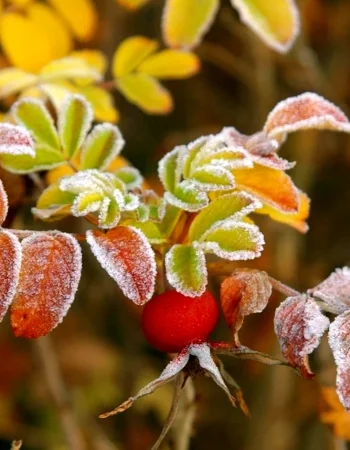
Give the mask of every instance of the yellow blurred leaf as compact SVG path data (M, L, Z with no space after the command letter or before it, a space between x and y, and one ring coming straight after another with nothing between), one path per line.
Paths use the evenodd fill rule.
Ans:
M150 0L116 0L118 4L130 10L135 10L141 7L149 1Z
M231 0L232 5L238 10L242 21L250 28L269 46L278 51L283 53L288 51L299 31L299 17L297 8L293 0Z
M274 208L266 204L260 209L255 211L257 213L266 214L270 216L273 220L289 225L293 227L302 233L306 233L308 230L308 226L306 222L309 216L310 200L306 194L300 191L299 192L299 208L297 213L285 213Z
M28 17L36 26L41 28L45 33L54 50L54 59L58 59L67 55L71 50L73 44L71 36L63 21L51 7L41 3L36 2L31 4L30 4L26 10Z
M158 43L156 41L140 36L134 36L124 40L116 50L113 57L112 68L112 72L115 78L119 78L128 74L141 64L145 59L155 52L158 47Z
M59 109L65 96L70 93L76 93L77 91L74 85L68 82L56 82L54 83L46 83L40 85L40 89L44 92L51 102L57 111Z
M107 68L107 59L105 55L100 51L96 50L85 49L83 50L78 50L71 52L70 56L81 59L87 63L90 66L95 68L100 74L104 74Z
M214 19L219 6L219 0L167 0L164 11L162 25L163 36L167 45L171 47L181 47L187 49L193 48L201 42L203 36L207 31Z
M169 50L164 50L156 54L152 55L148 58L138 67L137 71L159 78L186 78L192 76L200 70L200 60L195 54L179 50L167 49Z
M65 176L69 176L74 174L75 173L76 173L72 167L68 164L64 164L64 165L58 167L51 170L47 172L46 176L46 180L48 185L52 185L61 178ZM38 207L42 207L44 206L40 206Z
M42 91L39 87L35 86L31 86L21 91L19 98L21 98L28 97L42 100L45 96L44 96Z
M46 64L50 61L55 58L55 51L53 46L44 29L28 18L14 12L9 12L1 15L0 26L0 37L3 50L7 57L14 66L25 71L36 73Z
M290 177L282 171L265 166L255 164L253 168L247 169L235 169L233 173L235 177L237 188L247 191L259 198L264 203L269 205L273 208L283 212L296 213L299 209L299 201L298 190L294 185Z
M72 79L86 79L86 81L101 81L101 75L94 67L89 65L83 60L79 58L70 57L66 57L61 59L53 61L46 65L40 72L40 80L43 82L49 82L57 80Z
M120 116L118 110L115 108L112 95L107 91L97 86L85 86L77 88L77 91L84 96L91 103L94 113L95 119L102 122L106 121L115 123L115 122L119 121Z
M350 440L350 415L345 409L340 402L336 392L334 388L330 387L321 387L321 395L323 401L321 405L320 418L322 422L330 426L334 434L341 439Z
M34 84L37 80L37 77L34 75L23 71L23 70L12 67L10 68L0 69L0 98L3 98L11 94L21 91L29 86Z
M9 3L15 6L22 7L23 7L33 2L33 0L8 0Z
M172 110L173 106L172 98L169 92L161 86L159 82L150 76L143 74L133 74L122 77L118 81L117 87L130 102L133 103L146 112L152 114L167 114Z
M77 39L84 42L90 40L94 35L97 25L97 14L93 2L90 0L49 0L49 2L62 16Z

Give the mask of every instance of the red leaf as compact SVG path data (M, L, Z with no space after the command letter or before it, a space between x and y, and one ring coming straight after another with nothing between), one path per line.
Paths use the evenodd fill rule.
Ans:
M98 231L87 231L87 240L93 253L101 265L107 272L117 283L125 296L140 306L150 300L154 293L156 273L156 265L154 253L149 243L143 233L136 228L130 227L119 226L110 231L105 234Z
M285 133L291 132L304 129L324 129L350 132L350 122L342 111L336 106L322 97L314 93L305 93L298 96L289 98L277 104L275 108L270 113L264 127L264 131L271 137L279 137Z
M0 179L0 225L2 225L5 220L7 216L8 210L8 198L2 182Z
M21 248L20 243L16 236L4 230L0 230L0 281L1 279L0 288L0 322L6 313L6 312L14 297L19 276L21 261Z
M0 123L0 154L21 155L27 155L35 157L34 144L29 132L23 127L14 125L7 123Z
M221 285L221 289L220 294L222 307L226 321L231 328L234 334L235 343L239 346L238 333L243 324L244 317L253 313L257 313L263 311L267 304L271 294L272 288L266 273L257 270L245 269L236 269L231 276L225 279Z
M310 369L308 362L308 355L312 353L318 346L321 338L329 325L329 321L327 317L323 315L315 300L305 295L294 296L287 298L277 309L275 315L275 332L279 341L283 355L292 366L299 369L302 375L307 378L314 377Z
M337 392L340 399L345 408L350 412L350 311L347 311L336 318L330 326L329 335L329 341L337 366Z
M17 291L11 307L11 321L14 334L19 337L36 338L47 334L62 321L74 299L81 273L81 250L77 241L69 234L58 232L43 234L35 234L23 240L22 245L23 258Z

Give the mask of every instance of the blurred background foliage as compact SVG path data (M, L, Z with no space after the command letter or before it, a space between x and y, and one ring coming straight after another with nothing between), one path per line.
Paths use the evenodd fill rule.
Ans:
M87 449L106 450L147 450L157 438L171 401L171 387L167 386L141 401L125 414L103 421L96 418L99 414L115 406L157 375L163 368L168 357L151 349L140 332L140 310L121 296L114 283L98 265L89 252L84 252L84 270L77 297L66 319L51 335L51 341L36 347L32 342L14 338L6 318L0 329L0 448L9 449L11 440L22 438L26 450L62 450L66 448L60 422L66 418L67 406L64 400L59 406L52 399L40 352L47 351L57 358L69 391L67 401L73 411ZM303 32L288 55L280 55L269 49L241 23L227 0L222 0L218 16L210 31L196 52L202 61L202 71L194 77L180 82L165 82L175 99L175 110L167 116L147 116L117 93L113 93L121 115L119 125L127 143L124 155L157 187L156 176L157 161L174 146L231 125L248 134L260 129L269 111L279 100L306 91L315 91L338 105L350 115L350 0L303 0L299 2ZM231 407L224 395L214 384L204 379L196 380L196 417L191 449L284 450L346 450L345 439L350 439L350 418L340 407L331 388L334 384L334 365L328 346L325 341L310 362L318 375L316 381L303 380L287 368L261 366L254 362L229 359L225 361L227 369L241 386L252 414L251 420ZM312 198L309 234L300 235L294 230L263 217L256 218L268 242L263 256L249 265L264 270L301 291L316 284L336 268L350 263L350 182L350 139L346 134L311 131L291 135L282 151L282 156L299 163L290 173L297 185ZM76 47L100 48L110 60L117 45L128 36L139 35L160 39L160 23L163 1L151 0L136 12L129 12L114 0L94 0L98 21L91 40L79 43L79 33ZM32 180L2 172L0 176L10 197L12 226L38 228L43 224L33 222L29 209L37 192ZM247 319L241 341L252 348L279 356L279 348L273 333L273 313L281 298L274 294L265 312ZM63 221L61 229L73 231L81 226L75 218ZM228 330L222 322L215 333L215 339L228 339ZM212 288L217 292L220 280L213 280ZM74 12L77 24L80 13Z

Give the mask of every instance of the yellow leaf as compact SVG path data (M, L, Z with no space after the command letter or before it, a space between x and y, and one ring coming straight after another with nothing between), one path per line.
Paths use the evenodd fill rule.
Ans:
M195 54L179 50L167 49L169 50L164 50L154 55L152 55L148 58L138 67L137 71L159 78L186 78L192 76L200 70L200 60Z
M92 66L88 65L85 61L79 58L70 57L59 59L51 62L44 67L40 72L40 80L43 82L49 82L57 80L74 79L85 79L86 82L101 81L102 78L100 73Z
M107 59L105 55L100 51L96 50L85 49L83 50L78 50L71 52L70 56L81 59L87 63L90 66L95 68L101 75L105 73L107 66Z
M278 51L283 53L288 51L299 31L299 17L297 8L293 0L231 0L232 5L238 10L242 21L249 27L269 46Z
M48 185L52 185L61 178L65 176L69 176L74 174L75 173L76 173L70 165L66 164L62 165L49 171L46 175L46 180ZM44 207L42 206L37 206L40 207Z
M167 0L163 16L162 27L164 40L169 47L180 47L188 49L193 48L201 42L203 36L207 31L214 19L219 6L219 0Z
M102 122L106 121L115 123L115 122L119 121L119 114L118 110L114 107L112 95L107 91L97 86L86 86L77 88L77 91L83 95L91 104L94 112L94 116L96 120Z
M12 64L16 67L25 71L36 73L46 64L55 57L55 51L53 46L44 29L28 18L14 12L9 12L2 15L0 23L0 35L2 47L5 54Z
M45 33L54 50L54 59L62 58L70 52L72 47L72 39L70 34L63 21L51 7L41 3L36 2L29 5L27 9L28 18L38 27L40 27Z
M33 2L33 0L8 0L9 3L15 6L22 7L27 6L29 4Z
M133 36L123 41L114 53L112 65L112 72L115 78L118 78L127 75L140 65L146 58L156 51L158 44L156 41L140 36Z
M57 111L60 107L65 96L70 93L76 93L77 91L73 84L66 82L57 82L53 83L46 83L40 85L40 89L44 92L51 102Z
M97 25L97 14L93 2L90 0L49 0L49 2L62 16L77 39L84 42L90 40L94 35Z
M149 1L150 0L116 0L117 2L117 3L126 8L133 11L141 7Z
M297 213L286 213L278 210L266 204L260 209L254 212L268 215L274 220L279 222L284 223L293 227L302 233L306 233L308 230L308 226L306 222L309 216L310 201L307 195L299 190L299 208Z
M19 69L13 67L0 70L0 98L3 98L7 96L21 91L29 86L34 84L37 80L36 76Z
M42 91L39 87L35 86L31 86L23 90L20 95L19 98L23 98L28 97L37 99L41 99L41 100L45 99L45 97Z
M152 114L167 114L172 110L173 104L171 96L169 92L159 84L157 80L144 74L132 74L123 77L118 80L117 87L130 102L133 103L146 112Z
M233 173L235 177L237 188L249 192L259 198L264 203L269 205L273 208L283 212L296 213L299 209L299 201L298 190L294 185L290 177L282 171L265 166L255 164L253 168L247 169L236 169Z
M341 404L334 388L330 387L321 387L321 393L323 401L321 406L320 417L321 421L331 427L334 434L341 439L350 440L350 415Z

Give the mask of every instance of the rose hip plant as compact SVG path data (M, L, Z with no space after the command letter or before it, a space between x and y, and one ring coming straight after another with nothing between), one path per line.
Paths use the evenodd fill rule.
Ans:
M13 123L0 123L0 160L3 168L14 173L35 175L36 182L46 170L49 186L43 189L31 211L36 218L50 223L71 216L87 222L90 229L80 234L57 230L43 231L0 228L0 314L2 318L9 308L13 332L17 337L36 338L46 335L62 321L76 295L83 267L80 245L85 241L102 267L115 281L126 298L142 308L142 327L146 340L159 351L171 354L171 360L160 376L112 411L100 416L107 417L125 411L139 398L149 394L166 383L175 380L174 396L168 419L154 449L158 448L174 420L182 391L187 381L200 375L208 375L224 391L231 403L249 414L241 390L225 369L219 355L230 355L236 358L251 359L270 365L279 364L289 365L306 378L313 377L307 358L318 346L322 335L329 329L329 341L337 367L337 392L344 407L350 410L350 268L337 269L326 281L302 294L257 269L237 267L234 262L259 259L264 247L264 233L254 222L254 214L263 214L306 233L310 201L306 194L300 191L285 172L295 165L281 158L277 153L289 133L309 129L324 129L350 133L350 122L338 107L314 93L305 93L281 102L270 112L262 130L250 136L242 134L233 127L227 127L217 134L202 136L187 145L177 146L160 160L158 168L163 194L158 194L147 186L140 172L129 165L120 166L120 154L125 143L120 130L110 123L93 124L93 109L85 98L76 94L67 96L54 115L41 100L22 98L13 105L10 112ZM263 311L274 289L287 296L275 312L275 329L285 362L242 345L238 334L246 316ZM212 342L209 336L217 324L220 308L231 331L229 342ZM0 218L3 225L8 211L7 193L0 183ZM209 281L219 275L225 275L218 298L211 292ZM225 265L230 264L231 272L228 277Z

